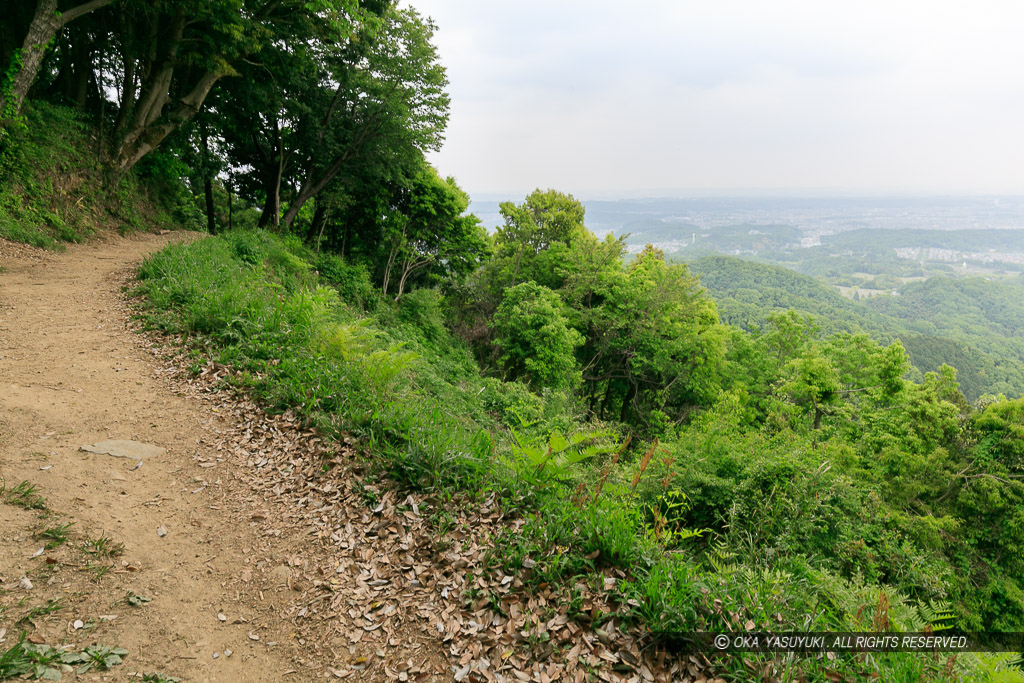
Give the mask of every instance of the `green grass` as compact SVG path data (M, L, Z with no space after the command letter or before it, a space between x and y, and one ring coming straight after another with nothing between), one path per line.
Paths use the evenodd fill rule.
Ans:
M36 537L46 541L45 548L49 550L64 544L69 540L69 530L74 525L73 521L52 526L47 527L37 532Z
M44 605L40 605L32 608L25 613L15 624L18 625L32 621L40 617L55 613L65 608L62 599L56 599L50 600Z
M181 181L182 169L174 164L174 154L156 153L135 171L117 177L102 166L90 124L75 109L30 100L24 107L25 125L7 129L0 141L0 237L48 249L63 249L65 244L84 241L100 230L115 226L122 232L132 232L154 227L201 227L196 203Z
M11 489L6 491L0 484L0 495L6 503L29 510L35 510L44 511L48 508L45 499L38 493L35 485L27 481L23 481Z
M105 536L86 538L81 547L83 552L94 557L103 558L109 558L117 556L123 553L125 548L123 544Z
M185 335L185 343L236 369L231 381L275 411L294 410L327 435L353 434L359 437L376 473L396 485L470 503L496 494L509 518L523 517L522 528L497 534L486 565L514 571L529 564L534 569L527 588L548 584L571 605L576 581L602 580L601 570L620 568L629 576L617 588L628 619L671 641L671 632L738 629L747 621L778 630L851 631L885 594L893 627L913 630L938 621L945 614L941 591L929 591L945 566L890 531L894 521L867 507L875 480L855 481L829 463L853 461L851 450L785 431L773 436L735 428L739 413L724 402L688 429L671 433L663 445L629 444L605 425L584 423L571 397L555 392L533 394L523 386L481 376L467 348L445 330L443 302L435 293L415 293L395 303L368 300L368 290L346 271L344 288L326 287L309 265L314 257L297 242L258 233L236 233L167 248L141 265L139 292L147 297L145 318L151 327ZM865 675L863 662L847 656L823 666L811 658L781 661L755 656L729 665L752 661L787 679L806 674L809 680L826 680L826 672L854 678ZM886 680L944 680L923 658L898 654L874 659L874 671ZM877 573L866 580L843 552L862 529L879 535L891 554L875 562ZM339 291L360 293L343 301Z
M97 581L101 579L109 573L113 569L113 565L100 563L88 563L84 569L93 575L93 579Z

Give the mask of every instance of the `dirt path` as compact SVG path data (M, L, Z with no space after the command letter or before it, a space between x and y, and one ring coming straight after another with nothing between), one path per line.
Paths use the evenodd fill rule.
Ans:
M229 369L131 331L123 288L133 263L164 245L189 235L110 237L57 255L0 242L0 486L0 654L25 633L32 642L81 649L94 644L125 648L127 660L109 671L85 674L89 680L137 680L155 672L189 681L306 681L311 680L508 682L705 680L706 661L675 658L642 647L643 632L624 627L613 586L626 575L610 567L601 579L557 592L545 583L527 591L533 570L526 564L512 576L486 561L493 533L523 524L506 518L495 498L461 506L420 494L399 493L368 475L350 447L321 439L291 415L269 416L247 398L222 389ZM141 462L83 451L81 446L112 439L131 440L165 449Z
M196 681L267 681L312 679L317 668L295 662L295 646L278 611L285 600L288 570L281 558L259 552L261 532L243 507L218 485L224 483L199 452L223 429L213 408L194 397L178 396L155 376L155 362L138 337L125 330L120 274L144 255L181 236L144 235L73 247L61 255L0 243L0 473L6 485L6 504L0 504L0 627L0 653L15 642L21 629L51 645L98 643L126 648L130 656L103 678L126 680L131 672L155 672ZM135 470L135 461L80 451L81 446L107 439L131 439L167 449ZM38 533L71 522L66 541L37 554L50 540ZM10 499L21 481L33 484L40 499ZM60 599L51 615L29 612Z

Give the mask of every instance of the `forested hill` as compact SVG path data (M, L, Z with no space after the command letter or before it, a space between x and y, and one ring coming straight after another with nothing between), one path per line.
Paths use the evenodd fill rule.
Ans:
M790 308L812 315L824 334L866 332L879 339L894 337L899 327L898 321L839 294L835 289L810 276L800 274L783 267L758 263L730 256L714 255L704 257L689 263L691 271L700 277L701 283L710 291L718 306L723 321L750 330L759 328L767 324L769 313Z
M900 289L899 296L880 297L866 301L869 308L906 321L914 329L926 333L944 333L962 331L975 335L1024 339L1024 283L1018 278L995 281L978 278L933 277L926 281L909 283Z
M903 338L910 354L924 366L945 361L960 370L961 387L969 399L985 393L1017 396L1024 394L1024 284L1019 279L989 280L978 278L955 278L938 276L904 285L897 296L874 297L863 303L872 310L899 320L908 332Z
M986 394L1024 395L1024 288L1018 280L994 281L937 277L903 286L898 295L873 297L858 302L840 295L836 289L814 278L778 266L756 263L731 256L706 256L689 264L716 301L723 321L752 331L766 325L771 312L792 309L812 316L822 335L862 332L882 341L902 340L913 366L922 372L935 371L944 363L956 368L963 395L971 402Z

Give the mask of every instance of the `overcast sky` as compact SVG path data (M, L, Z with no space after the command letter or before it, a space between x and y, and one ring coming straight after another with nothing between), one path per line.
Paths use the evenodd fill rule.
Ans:
M412 5L438 23L437 43L450 80L451 114L445 147L430 160L478 198L486 194L521 196L536 187L560 189L587 198L774 189L797 194L811 190L863 193L1024 193L1024 2L971 1L705 0L411 0Z

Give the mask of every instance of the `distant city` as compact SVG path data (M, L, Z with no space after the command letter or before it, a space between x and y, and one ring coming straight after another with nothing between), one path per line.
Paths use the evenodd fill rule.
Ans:
M849 255L863 246L885 246L889 254L901 259L947 263L1024 263L1024 196L943 197L805 198L746 197L694 199L659 198L585 201L587 226L600 237L610 232L627 235L627 248L634 253L650 242L667 253L684 255L689 251L709 251L777 260L779 254L824 247L827 251ZM470 208L490 230L502 223L498 201L474 201ZM956 233L981 230L957 239ZM828 237L851 232L843 240ZM522 202L522 197L509 197L510 202Z

